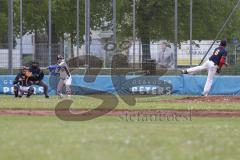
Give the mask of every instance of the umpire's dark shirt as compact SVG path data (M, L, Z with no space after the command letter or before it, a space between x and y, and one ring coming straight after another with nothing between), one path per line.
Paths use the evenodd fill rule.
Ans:
M30 67L30 72L31 70L32 74L33 81L39 81L43 80L44 76L44 74L42 70L38 67Z

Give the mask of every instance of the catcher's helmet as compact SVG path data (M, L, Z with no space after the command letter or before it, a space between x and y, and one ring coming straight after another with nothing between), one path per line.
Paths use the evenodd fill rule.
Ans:
M24 71L29 70L29 67L25 66L24 66L23 65L22 70L26 70Z
M58 55L57 58L57 60L61 60L64 59L62 55Z

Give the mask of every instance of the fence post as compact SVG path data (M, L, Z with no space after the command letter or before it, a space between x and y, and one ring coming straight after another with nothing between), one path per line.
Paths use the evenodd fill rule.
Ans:
M113 13L113 17L112 21L113 25L112 23L113 27L113 41L116 45L116 0L112 0L112 5L113 9L112 7Z
M86 67L90 67L90 0L85 0L85 43L86 59Z
M23 62L22 61L23 55L22 57L23 51L22 37L23 35L23 22L22 24L23 18L23 16L22 7L23 9L22 4L22 0L20 0L20 65L21 67Z
M77 62L77 67L79 67L79 48L80 44L79 39L79 0L77 0L77 55L78 59Z
M175 38L174 50L175 64L175 69L177 69L177 51L178 37L178 0L175 0L175 11L174 24Z
M49 31L48 35L49 33L48 37L49 35L48 39L49 37L48 42L48 63L50 66L52 62L51 58L52 59L51 55L52 47L52 19L51 15L52 17L51 11L52 7L51 6L51 0L48 0L48 17L49 15L48 19Z
M192 50L193 52L192 43L193 43L192 36L192 24L193 18L192 20L193 13L193 9L192 11L193 7L193 2L194 1L190 0L190 65L192 68Z
M8 74L12 75L13 73L13 67L12 56L13 52L12 54L13 50L13 0L8 0Z
M136 36L136 2L137 1L133 0L133 69L135 69L135 50Z

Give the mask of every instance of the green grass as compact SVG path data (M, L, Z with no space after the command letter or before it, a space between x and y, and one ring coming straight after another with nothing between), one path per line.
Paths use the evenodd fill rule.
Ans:
M237 103L211 103L207 102L203 103L171 103L161 102L161 100L174 99L179 99L184 97L182 96L157 96L159 97L143 98L138 98L137 100L137 104L134 106L130 106L125 103L119 98L119 103L117 107L117 109L240 109L240 105ZM46 99L42 96L34 96L29 99L24 98L24 96L22 99L16 98L11 97L13 96L0 96L0 108L50 108L54 109L56 104L60 101L57 97L51 97L50 99ZM100 104L101 100L96 99L84 96L73 96L72 98L74 101L72 108L94 108Z
M94 160L121 160L125 159L134 160L157 160L161 159L166 160L187 160L191 159L198 160L204 160L209 159L213 160L224 159L234 160L239 158L240 148L240 118L234 118L227 119L221 118L193 118L192 121L176 122L159 121L153 122L130 122L122 120L117 117L104 117L85 122L67 122L61 121L54 117L14 117L0 116L0 143L0 159L5 159L12 160L19 159L29 160L33 159L38 160L44 160L48 159L55 160L75 159Z
M68 122L62 121L54 116L33 117L29 116L0 116L0 159L17 160L63 160L70 159L93 160L157 160L204 160L208 159L215 160L232 160L239 159L240 149L240 118L200 118L192 117L192 120L172 121L150 121L150 119L143 121L137 121L137 118L132 121L127 120L123 117L114 117L104 116L90 121L82 122ZM159 100L168 99L179 99L183 96L158 96L160 97L144 98L138 99L137 106L129 106L120 100L119 104L117 108L140 109L166 108L171 109L240 109L239 104L235 103L222 104L218 103L196 103L192 104L170 103L163 103ZM53 97L46 99L42 96L34 96L29 99L24 98L20 99L16 99L10 96L0 96L1 108L54 108L59 101L57 97ZM84 96L73 96L74 103L73 108L94 108L102 101Z

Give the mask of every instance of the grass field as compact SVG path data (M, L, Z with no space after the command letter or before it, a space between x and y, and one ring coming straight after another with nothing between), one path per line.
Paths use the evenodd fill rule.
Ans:
M125 103L119 98L119 104L116 109L240 109L240 107L239 103L212 103L206 102L202 103L199 102L187 104L188 103L177 103L179 104L162 102L161 100L170 100L183 98L183 96L157 96L159 97L143 98L138 98L137 100L137 104L134 106L129 106ZM57 97L51 97L50 99L46 99L42 96L34 96L29 99L27 99L24 97L20 99L21 98L14 98L11 96L0 96L1 105L0 108L49 108L54 109L55 105L60 101ZM101 100L96 99L84 96L73 96L72 98L74 102L72 106L72 108L94 108L100 104Z
M144 159L145 160L184 160L188 159L201 160L209 159L214 160L227 159L231 160L239 159L240 149L240 118L199 118L193 117L191 121L128 121L116 116L105 116L90 121L82 122L68 122L62 121L53 116L9 116L1 115L0 120L0 159L22 159L26 160L30 159L43 160L50 159L54 160L69 159L98 160L121 160L125 159L136 160ZM158 100L165 99L178 99L183 97L177 96L165 96L159 97L138 99L137 106L128 106L121 101L117 108L140 109L151 109L155 108L174 109L187 109L191 108L198 109L240 109L239 103L222 104L218 103L197 103L193 104L175 103L162 103ZM43 97L35 96L30 99L17 99L7 96L0 96L1 108L54 108L58 101L56 97L49 99L44 99ZM74 108L91 108L96 106L101 101L81 96L74 97Z

